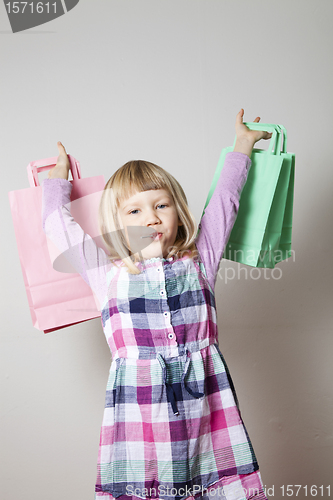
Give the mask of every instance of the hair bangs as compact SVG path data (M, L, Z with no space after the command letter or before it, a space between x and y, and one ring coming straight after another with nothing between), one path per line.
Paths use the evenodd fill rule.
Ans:
M115 175L113 183L113 187L116 193L116 202L118 206L122 200L129 198L137 192L141 192L151 190L166 189L170 192L170 188L159 171L159 167L152 163L141 160L131 161L125 164Z

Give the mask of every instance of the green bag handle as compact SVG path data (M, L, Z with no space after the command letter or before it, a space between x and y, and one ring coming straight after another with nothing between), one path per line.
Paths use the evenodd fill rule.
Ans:
M261 130L269 132L272 132L272 136L270 144L267 153L270 154L275 154L286 153L287 149L287 133L285 127L281 125L273 124L269 124L253 122L243 122L247 127L252 130ZM222 168L219 161L213 179L206 201L204 209L202 215L203 216L206 208L214 191L220 175ZM235 139L233 147L235 146L236 141L237 137ZM282 150L280 149L282 144Z
M244 122L244 126L245 124L249 129L254 130L264 130L262 131L272 132L272 136L267 152L269 154L279 154L278 152L278 148L277 148L280 137L280 129L274 124L267 124L252 122ZM237 138L237 135L235 138L233 147L235 146Z
M278 127L281 129L283 137L283 142L282 153L287 153L287 133L286 129L283 125L279 124Z
M280 152L285 153L287 152L287 133L286 129L283 125L277 124L270 124L251 122L243 122L247 127L252 130L258 130L263 131L272 132L273 134L270 145L267 151L273 151L273 147L274 131L275 131L279 134L274 152L275 154L279 154Z

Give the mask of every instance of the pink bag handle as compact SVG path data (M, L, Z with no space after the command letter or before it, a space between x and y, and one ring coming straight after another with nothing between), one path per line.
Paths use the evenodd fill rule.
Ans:
M39 160L31 162L27 165L28 176L30 187L35 187L40 186L38 178L38 173L42 171L49 170L56 165L58 156ZM68 154L68 156L70 163L70 169L72 173L72 177L76 180L81 179L81 175L80 164L72 155Z

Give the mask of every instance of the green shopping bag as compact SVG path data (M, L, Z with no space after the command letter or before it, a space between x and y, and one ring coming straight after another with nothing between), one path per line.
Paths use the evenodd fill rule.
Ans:
M255 267L273 268L279 262L291 256L291 243L294 179L295 155L287 152L287 136L286 129L281 125L254 123L245 123L250 129L267 131L272 132L272 138L268 150L254 149L251 156L252 164L249 172L247 181L243 189L240 199L238 214L225 249L223 258ZM207 206L217 184L227 153L233 151L233 147L229 147L222 150L222 151L205 206Z

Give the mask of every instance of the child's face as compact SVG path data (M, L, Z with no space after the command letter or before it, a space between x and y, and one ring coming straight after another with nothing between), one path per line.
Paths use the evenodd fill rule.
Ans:
M131 197L121 201L119 208L119 216L124 227L131 226L142 226L151 229L151 235L140 241L145 243L141 247L145 246L142 251L142 255L145 260L154 257L167 257L170 248L175 242L178 230L178 226L182 225L178 217L177 211L172 197L167 190L162 189L139 192L135 192ZM141 234L147 235L147 230ZM129 243L127 235L127 242Z

